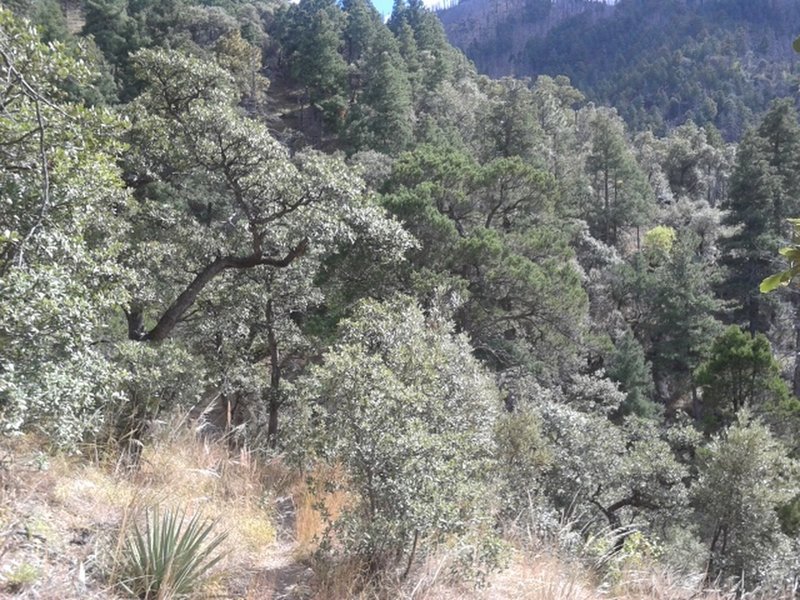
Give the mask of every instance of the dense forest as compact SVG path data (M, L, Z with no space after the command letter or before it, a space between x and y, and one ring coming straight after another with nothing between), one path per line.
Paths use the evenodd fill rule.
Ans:
M6 440L35 435L46 452L109 457L126 473L137 470L163 416L184 409L201 422L203 435L270 460L277 457L312 483L323 465L342 470L348 505L337 518L323 510L326 527L311 567L321 573L345 564L362 592L405 579L442 546L463 549L455 577L478 585L514 551L535 553L531 540L542 540L576 556L590 548L598 576L613 581L620 558L654 561L682 577L697 573L719 589L792 597L800 576L800 298L791 284L761 294L761 280L786 268L793 217L800 216L800 125L787 82L766 69L758 82L740 60L755 28L769 41L783 37L767 11L736 17L749 25L738 41L696 34L692 52L640 53L623 82L617 54L608 52L581 89L560 73L530 79L488 78L448 42L438 18L417 0L398 0L387 23L367 1L36 0L6 2L0 13L0 422ZM552 66L581 80L579 55L593 40L567 21ZM691 108L670 106L689 86L700 91L687 98L722 108L697 124ZM661 36L682 35L692 18L664 27L654 7L643 2ZM705 72L710 51L736 71ZM651 97L656 87L666 95L644 107L620 89ZM584 91L619 103L620 110L587 101ZM141 598L167 597L152 588L133 592ZM722 2L705 2L703 10L714 16ZM676 79L674 87L661 81L658 68ZM731 144L713 122L741 139ZM773 1L777 13L795 5Z
M565 75L592 101L617 107L629 126L636 130L652 129L661 134L689 119L699 125L714 124L727 140L738 140L748 126L753 126L774 98L797 93L798 61L790 46L800 26L800 6L792 0L622 0L616 3L591 0L466 0L439 13L452 42L464 50L482 72L497 76L514 74L520 76Z

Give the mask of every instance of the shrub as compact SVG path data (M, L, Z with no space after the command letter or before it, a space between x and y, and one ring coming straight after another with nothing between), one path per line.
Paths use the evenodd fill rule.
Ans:
M215 522L203 519L198 514L187 520L186 513L178 510L167 510L162 513L157 507L147 512L144 531L135 524L126 537L122 548L118 570L120 586L135 597L145 600L158 599L163 600L189 597L212 567L224 556L216 551L228 534L213 534Z
M353 319L343 323L341 342L327 354L323 365L315 367L298 386L304 418L295 421L295 434L300 436L315 458L344 467L354 499L336 524L336 540L347 554L362 558L372 574L399 565L405 572L430 543L450 535L466 533L483 516L491 514L486 505L494 422L500 403L495 385L471 354L467 338L453 334L450 325L434 315L426 317L412 299L402 298L385 303L364 302Z

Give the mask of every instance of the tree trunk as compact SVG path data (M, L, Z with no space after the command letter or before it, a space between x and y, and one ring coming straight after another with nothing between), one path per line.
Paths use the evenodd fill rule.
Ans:
M702 413L700 400L698 392L697 387L693 381L691 383L692 405L692 409L693 417L696 421L700 421L702 417Z
M268 410L269 412L267 436L269 447L274 449L277 445L278 425L278 413L280 406L280 392L281 370L279 362L279 355L277 342L274 330L274 317L272 307L272 300L270 299L267 304L267 328L270 357L270 386L268 392Z
M718 525L715 530L709 549L709 557L706 570L706 581L712 581L715 577L715 561L716 547L723 528L723 525Z
M144 337L143 310L140 306L133 305L125 312L128 328L128 339L130 340L139 341Z
M757 331L759 307L759 299L757 295L751 294L748 301L748 327L751 337L755 337Z

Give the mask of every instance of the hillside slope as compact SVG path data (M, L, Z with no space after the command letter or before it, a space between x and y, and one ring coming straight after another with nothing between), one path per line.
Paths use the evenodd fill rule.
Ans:
M800 4L787 0L623 0L614 6L591 0L509 0L466 0L459 5L438 13L452 43L464 50L482 72L495 76L565 75L594 102L614 104L634 129L654 128L658 131L689 120L716 125L728 139L737 139L756 115L762 112L773 97L790 95L797 90L798 60L791 50L792 39L800 30Z

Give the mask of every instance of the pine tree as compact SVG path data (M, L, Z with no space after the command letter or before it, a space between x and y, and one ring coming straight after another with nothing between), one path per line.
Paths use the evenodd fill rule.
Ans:
M749 130L740 144L735 167L730 182L730 192L727 202L722 206L729 211L724 223L737 228L734 234L722 240L720 245L723 252L722 263L728 268L729 274L723 287L723 295L736 300L743 311L742 319L747 323L751 334L766 330L769 325L767 316L763 314L764 303L758 290L759 282L770 273L774 254L779 245L775 230L775 208L774 199L779 196L780 182L773 167L770 163L765 141L753 130Z
M800 209L800 127L794 105L794 101L790 99L775 100L758 128L758 136L764 140L764 152L777 180L773 193L773 231L778 235L785 234L788 230L787 218L797 216Z
M537 120L533 95L525 82L511 78L503 78L494 84L493 95L483 126L486 139L484 143L488 148L486 159L492 159L498 157L508 158L514 156L529 160L533 159L542 141L543 133Z
M653 207L651 191L641 170L636 163L624 135L624 125L614 112L598 111L592 122L592 149L586 161L586 169L592 184L592 201L586 217L597 237L606 243L612 245L617 243L620 230L626 226L639 226L644 224Z
M348 63L352 65L359 62L374 39L377 30L383 27L380 16L376 9L365 0L345 0L342 5L347 17L347 21L343 33L345 45L345 57Z
M629 330L616 342L614 351L610 357L606 372L609 377L620 384L620 389L626 393L626 399L620 407L618 412L622 415L633 414L643 417L654 417L658 412L658 407L652 400L654 387L650 364L646 359L644 350Z
M349 128L357 147L368 147L387 153L396 153L405 149L413 138L413 110L409 80L395 40L387 28L382 27L375 32L372 44L364 58L364 88L357 105L351 113Z
M290 75L305 87L309 103L321 110L328 121L334 124L338 122L345 103L343 95L346 88L347 64L340 52L343 46L344 15L333 0L303 0L298 4L292 6L285 15L286 20L284 41L289 54Z
M403 20L395 30L395 35L397 40L400 53L405 63L414 96L416 98L420 92L420 70L421 66L418 49L413 31L408 23Z
M780 367L774 357L768 340L762 333L752 337L736 326L731 326L715 340L710 352L709 359L700 366L696 374L696 382L703 387L702 416L707 431L715 430L732 422L736 414L746 406L758 414L763 414L775 406L785 404L789 396L787 385L781 378Z

